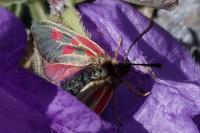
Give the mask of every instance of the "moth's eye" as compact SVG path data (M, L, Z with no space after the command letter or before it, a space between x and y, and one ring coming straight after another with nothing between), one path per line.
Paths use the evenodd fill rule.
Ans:
M101 74L103 72L103 68L100 68L99 71Z

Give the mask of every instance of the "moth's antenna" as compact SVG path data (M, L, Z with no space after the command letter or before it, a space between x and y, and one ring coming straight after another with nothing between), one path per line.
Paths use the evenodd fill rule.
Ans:
M154 23L153 19L150 19L150 22L147 28L138 36L137 36L133 42L128 49L127 53L125 55L125 59L123 60L127 60L127 57L133 45L146 33L151 29Z
M136 65L141 66L152 67L156 67L161 68L162 66L163 65L159 63L145 64L140 64L130 63L126 63L129 65Z

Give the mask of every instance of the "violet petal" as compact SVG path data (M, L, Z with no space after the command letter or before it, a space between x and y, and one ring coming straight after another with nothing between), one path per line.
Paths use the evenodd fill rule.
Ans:
M118 107L123 123L133 123L131 124L125 124L120 131L123 132L133 131L140 132L134 125L135 122L131 122L133 117L144 126L147 131L152 132L186 132L190 133L199 132L196 125L192 122L192 117L199 114L200 110L199 102L200 98L200 89L199 85L200 71L199 66L194 61L189 53L182 47L180 43L173 38L170 34L157 25L155 24L153 28L139 40L137 44L133 47L129 56L129 60L139 63L152 62L161 63L164 67L161 69L152 69L156 72L157 76L156 80L150 79L145 75L141 78L146 88L152 89L152 94L147 98L142 106L141 105L145 98L138 98L138 96L133 97L134 95L127 91L126 87L122 84L119 88L117 96L118 100ZM121 35L123 39L123 43L122 47L126 51L135 37L147 27L149 20L128 4L115 0L96 0L93 4L82 4L79 9L80 9L83 19L88 31L92 34L92 39L102 46L106 51L112 55L117 46L117 40ZM102 117L110 122L114 123L114 119L111 102ZM136 79L140 78L140 76L132 72L127 78L134 83ZM122 49L120 52L121 56L124 56ZM136 87L140 86L136 84Z
M13 14L7 12L4 8L0 8L0 28L1 26L0 35L0 66L1 70L0 71L7 70L8 70L17 66L18 64L19 66L20 59L21 59L24 52L24 50L23 52L27 40L26 39L26 32L23 25L20 21L20 20L15 18Z

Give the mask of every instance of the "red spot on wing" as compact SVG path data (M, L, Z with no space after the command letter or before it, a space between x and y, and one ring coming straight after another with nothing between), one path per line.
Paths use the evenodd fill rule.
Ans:
M103 50L98 47L97 44L94 43L90 40L84 37L77 35L79 36L77 36L80 42L86 46L90 48L98 54L100 55L104 54Z
M79 43L76 39L72 38L71 41L72 44L75 45L79 45Z
M53 29L51 34L51 38L56 41L59 41L63 39L63 34L59 31L57 29Z
M62 51L63 49L62 53L65 55L66 54L70 54L74 52L75 51L77 50L73 47L71 46L66 46L64 47L63 47Z
M96 56L89 50L85 50L86 53L89 57L94 58Z

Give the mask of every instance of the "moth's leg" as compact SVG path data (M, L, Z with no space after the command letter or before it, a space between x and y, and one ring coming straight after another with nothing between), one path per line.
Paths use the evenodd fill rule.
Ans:
M139 5L144 6L150 7L158 9L171 9L177 6L178 4L178 0L122 0L124 1Z
M114 59L117 63L117 59L119 54L119 50L122 44L122 37L120 36L118 40L118 46L116 50L115 51Z
M113 102L112 106L113 104L113 111L116 118L116 120L118 127L122 126L122 125L119 113L117 107L117 101L116 94L116 90L114 90Z
M100 88L107 84L108 83L110 78L106 78L104 79L98 80L91 82L84 86L76 96L77 98L84 102L87 101L88 98L91 98L89 97Z
M122 83L125 83L130 90L139 95L143 96L147 96L151 93L149 92L143 93L134 88L134 86L132 84L125 80L121 80L124 82Z

